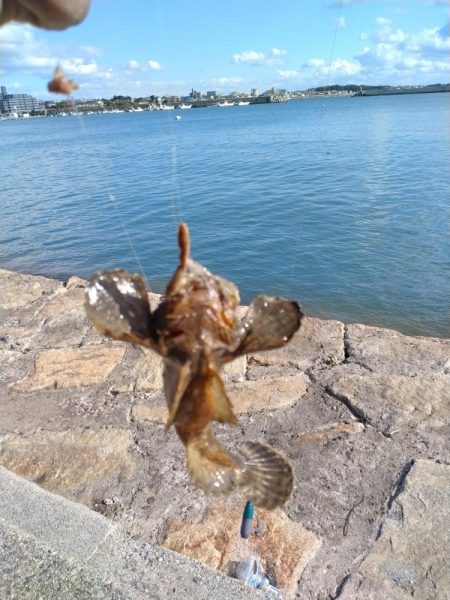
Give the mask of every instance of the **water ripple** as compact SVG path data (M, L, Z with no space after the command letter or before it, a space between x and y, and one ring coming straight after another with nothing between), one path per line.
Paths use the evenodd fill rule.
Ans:
M450 260L448 95L440 94L408 96L325 100L325 109L315 100L287 104L186 111L181 122L175 122L174 115L151 113L3 122L1 139L3 178L0 184L2 212L0 263L3 267L66 278L74 273L87 278L94 270L119 266L135 270L140 268L129 242L129 236L147 277L159 291L177 262L176 223L182 218L190 224L195 257L239 285L244 302L261 292L297 297L312 315L391 326L410 333L450 336Z

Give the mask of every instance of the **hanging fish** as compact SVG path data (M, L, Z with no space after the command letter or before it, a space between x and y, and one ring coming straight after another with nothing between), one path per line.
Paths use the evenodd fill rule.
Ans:
M234 424L238 423L220 377L220 369L222 365L246 353L280 347L288 341L299 327L303 316L297 303L278 297L256 296L242 321L238 318L239 292L234 284L209 272L205 267L190 258L189 230L186 224L180 224L178 234L180 263L167 287L164 298L156 310L151 313L146 287L141 276L120 269L96 274L87 289L86 312L98 331L112 338L142 345L159 353L164 359L164 385L169 413L166 427L174 426L186 450L188 471L196 484L207 492L228 494L237 488L256 506L272 509L285 503L292 492L293 478L291 465L281 453L262 441L251 441L244 444L238 453L232 454L216 439L210 426L211 421Z
M79 88L79 84L73 80L66 78L66 77L62 68L59 64L55 69L53 78L48 84L48 91L54 93L59 93L69 95L74 91Z

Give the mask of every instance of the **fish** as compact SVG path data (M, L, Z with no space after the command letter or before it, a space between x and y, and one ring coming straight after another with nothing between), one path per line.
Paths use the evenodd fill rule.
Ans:
M303 314L298 302L260 294L252 301L244 318L239 318L238 311L240 300L238 288L231 282L210 272L207 268L191 258L189 228L184 222L178 227L179 264L167 286L165 294L158 307L152 312L150 308L147 289L142 277L122 269L99 272L92 279L86 290L85 308L88 317L100 333L111 338L140 345L156 352L163 357L163 382L168 409L167 430L173 425L185 448L187 469L194 483L208 493L226 495L238 490L256 506L270 510L285 504L293 491L293 470L291 464L281 452L260 440L246 441L237 452L230 452L216 437L211 427L212 422L236 425L237 420L220 374L223 365L245 354L281 347L289 341L301 325Z
M66 77L62 68L59 64L55 69L54 73L53 78L48 84L48 91L52 93L59 93L69 95L74 91L79 88L79 84L74 81L74 80L66 78Z

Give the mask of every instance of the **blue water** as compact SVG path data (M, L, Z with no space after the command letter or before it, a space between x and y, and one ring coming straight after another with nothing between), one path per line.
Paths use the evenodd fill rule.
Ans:
M449 94L417 95L294 101L284 104L184 110L181 121L175 121L175 111L4 121L0 124L1 180L0 267L62 278L75 274L87 278L96 270L120 266L136 271L143 270L155 292L162 290L177 261L176 224L181 218L190 225L194 258L237 284L246 303L257 293L278 294L298 299L310 315L391 327L407 333L450 337L450 177Z

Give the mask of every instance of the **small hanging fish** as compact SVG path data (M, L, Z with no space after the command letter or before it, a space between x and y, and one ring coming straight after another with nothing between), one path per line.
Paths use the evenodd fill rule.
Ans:
M74 91L79 88L79 84L73 80L66 78L66 77L62 68L59 64L55 69L53 78L48 84L48 91L54 93L59 93L69 95Z
M169 413L166 427L174 426L186 449L188 471L196 484L207 492L228 494L237 487L256 506L272 509L285 503L292 492L293 478L291 465L282 454L261 441L246 442L237 454L232 454L216 439L210 426L211 421L236 424L236 419L219 373L221 366L243 354L283 346L300 326L303 315L297 303L277 297L256 296L242 321L238 318L239 294L234 284L211 273L203 266L190 258L189 230L186 224L180 224L178 234L180 263L167 287L166 294L157 309L151 314L146 287L141 277L120 269L96 274L88 287L85 306L87 314L99 332L112 338L142 345L159 353L164 358L164 384Z

